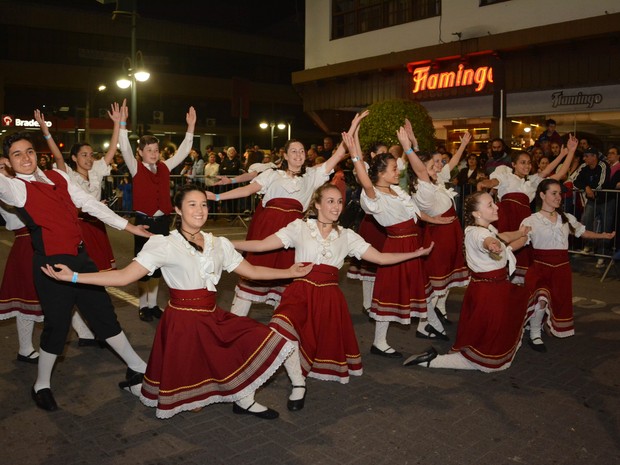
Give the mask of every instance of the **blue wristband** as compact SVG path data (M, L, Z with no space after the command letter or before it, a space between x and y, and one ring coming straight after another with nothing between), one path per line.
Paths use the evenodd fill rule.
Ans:
M407 150L406 149L404 153L407 155L408 155L414 152L415 151L411 148Z
M233 184L237 183L237 180L235 178L231 178L231 183Z
M76 282L77 284L78 276L78 272L74 272L73 275L71 282L75 284Z
M218 202L220 201L220 196L219 194L215 194L215 201Z
M119 122L120 126L125 126L128 124L125 122L120 122L120 124Z
M45 135L43 136L45 140L47 140L51 139L52 135L51 137L51 134L47 134L49 135Z

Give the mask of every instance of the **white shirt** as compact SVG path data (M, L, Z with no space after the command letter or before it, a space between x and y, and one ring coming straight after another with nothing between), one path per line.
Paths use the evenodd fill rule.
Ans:
M76 207L81 208L83 212L87 213L99 219L106 224L117 229L122 230L127 226L128 220L117 215L105 205L86 192L79 186L72 182L66 173L56 169L55 171L65 178L67 182L68 193ZM7 204L20 208L26 204L27 196L26 184L18 179L28 182L35 181L35 174L29 175L17 174L17 179L0 176L0 199ZM37 168L37 174L46 182L51 185L55 184L45 176L44 172Z
M395 197L374 188L375 198L371 199L367 196L364 190L362 190L360 201L361 206L366 213L371 214L380 225L385 227L400 223L412 219L416 222L421 213L414 199L398 186L390 185L391 192L397 196Z
M94 161L92 168L88 172L88 180L81 176L78 172L73 170L67 163L66 165L67 173L73 182L81 187L86 192L93 196L98 200L101 200L102 186L101 188L102 181L104 177L110 175L111 170L111 166L107 164L103 158L98 160Z
M488 272L504 268L508 263L510 275L516 270L516 259L511 248L500 241L502 251L499 255L491 254L483 245L486 238L493 237L499 241L497 229L491 225L487 228L476 226L468 226L465 230L464 237L467 265L473 272L480 273Z
M204 176L207 177L212 177L218 175L219 171L219 164L215 163L209 163L205 165L204 170Z
M214 236L210 233L200 232L204 239L204 251L200 252L190 245L178 231L172 230L169 236L155 235L150 238L134 260L147 269L150 276L156 269L161 268L162 275L169 288L183 290L206 289L215 292L223 270L230 272L236 269L244 259L234 248L228 239Z
M557 219L555 223L546 218L542 213L538 212L526 218L522 221L521 226L528 226L532 228L528 236L528 241L534 249L545 250L568 250L568 238L570 231L569 224L563 222L561 217L557 214ZM577 221L573 215L566 213L569 223L575 228L575 237L580 237L586 230L585 226Z
M543 179L537 174L531 175L527 177L527 181L523 178L521 178L513 173L511 168L502 164L496 168L490 176L490 179L496 179L500 182L497 188L500 201L504 195L511 193L523 193L528 196L530 202L534 199L537 187Z
M437 176L437 184L430 182L422 181L418 181L416 188L416 192L413 197L420 210L430 216L435 216L443 214L453 206L453 200L458 194L451 188L446 190L445 183L450 181L450 172L449 165L445 165Z
M0 206L0 216L2 216L5 221L6 225L5 226L7 230L11 231L15 231L25 227L25 225L15 213L9 212Z
M363 238L353 231L345 228L333 229L325 239L321 235L318 229L318 225L315 219L302 220L297 219L275 233L287 249L291 247L295 247L295 262L308 262L316 264L323 264L333 266L339 269L343 266L346 256L355 256L358 260L367 251L370 246Z
M326 173L323 166L307 168L304 176L288 176L284 170L274 169L264 171L251 181L251 183L256 183L262 187L257 193L263 194L262 203L265 207L269 201L276 198L286 198L298 200L301 203L303 212L308 208L314 191L320 186L329 180L329 173Z
M137 161L134 155L129 141L127 129L120 129L119 138L119 145L123 158L131 176L134 177L137 172ZM190 152L193 144L193 133L186 133L185 138L174 155L170 158L164 161L169 170L171 171L186 159ZM156 165L150 165L144 162L143 165L153 172L156 172Z

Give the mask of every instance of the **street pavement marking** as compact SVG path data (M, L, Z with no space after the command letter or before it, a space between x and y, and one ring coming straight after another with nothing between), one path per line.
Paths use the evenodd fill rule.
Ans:
M109 294L118 298L128 303L137 307L138 305L138 298L119 289L115 287L107 287L106 289Z

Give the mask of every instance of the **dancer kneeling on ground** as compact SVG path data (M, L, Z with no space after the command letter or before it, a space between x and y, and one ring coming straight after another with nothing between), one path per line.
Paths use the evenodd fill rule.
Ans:
M529 316L528 295L527 290L510 282L508 278L515 270L517 262L511 250L521 248L526 243L528 227L517 231L500 233L490 224L498 219L498 208L490 194L478 192L467 197L464 208L466 228L465 233L465 247L467 264L471 273L471 279L463 300L456 340L450 352L444 355L438 355L436 350L432 347L423 353L414 355L407 359L402 365L417 365L434 368L446 368L476 370L487 372L503 370L509 367L521 343L524 326Z
M535 311L530 321L530 345L536 351L545 352L546 348L541 337L543 319L548 316L547 325L550 333L559 338L569 337L574 334L572 295L572 276L568 253L568 239L569 233L585 239L612 239L616 233L598 233L587 231L584 225L578 222L574 216L563 212L561 207L562 197L562 185L556 179L545 179L538 186L537 195L540 211L523 220L522 225L530 228L529 237L532 248L533 262L527 272L525 280L525 285L536 304Z
M293 386L287 406L292 411L304 408L306 392L306 377L348 383L350 375L362 375L361 356L345 298L338 285L338 272L348 255L382 265L388 265L426 255L431 251L432 246L407 253L380 253L353 231L336 225L343 208L342 194L336 186L327 183L316 189L305 220L297 219L271 236L259 241L233 241L234 246L241 251L260 252L295 247L295 261L313 263L314 267L306 277L296 279L286 289L270 323L270 327L292 341L296 342L297 348L284 364ZM317 218L306 218L311 215Z
M276 269L254 266L245 261L228 240L200 231L208 217L207 200L205 191L194 185L186 185L181 188L175 197L176 227L169 236L157 235L150 239L132 263L123 269L99 273L76 274L64 265L57 265L58 271L48 265L44 270L48 275L57 279L101 286L124 286L160 268L170 291L170 300L158 326L142 386L140 399L146 406L157 407L156 414L157 418L169 418L182 411L194 410L216 402L233 402L233 413L250 414L265 419L276 419L279 413L254 402L255 390L266 382L294 349L293 344L256 320L227 313L216 305L216 287L223 269L256 279L275 279L300 277L306 275L312 267L295 264L289 269Z

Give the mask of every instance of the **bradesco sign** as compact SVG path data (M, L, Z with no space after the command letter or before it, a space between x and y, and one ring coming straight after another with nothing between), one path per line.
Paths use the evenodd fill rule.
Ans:
M472 67L468 67L461 62L454 71L432 72L432 68L430 64L425 66L416 66L416 64L410 63L407 67L412 74L413 82L413 94L429 90L448 89L468 87L473 87L475 92L480 92L484 90L489 83L493 83L493 68L489 66Z
M20 127L29 128L40 128L39 124L35 119L26 120L18 118L15 118L11 115L2 115L2 126ZM52 127L52 121L46 121L46 127Z

